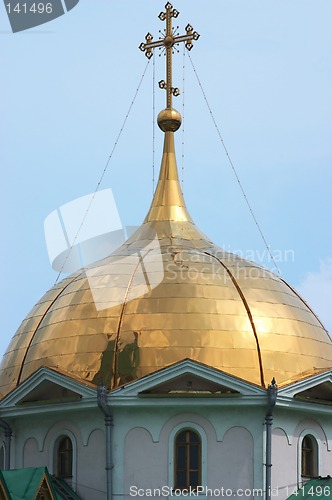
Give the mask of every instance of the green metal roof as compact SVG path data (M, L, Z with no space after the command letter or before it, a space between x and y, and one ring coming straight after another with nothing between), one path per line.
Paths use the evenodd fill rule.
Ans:
M287 500L312 500L315 498L319 497L321 500L332 499L332 479L331 475L326 477L320 477L316 479L312 479L310 480L296 492L289 496Z
M52 480L46 467L38 467L34 468L16 469L7 471L3 471L0 478L5 485L7 491L9 492L11 500L31 500L35 497L43 480L45 479L48 485L49 489L55 500L61 499L57 495L53 487Z
M47 467L38 467L32 468L17 469L5 471L0 471L0 499L4 498L6 500L31 500L35 498L39 492L47 492L47 498L51 498L53 500L61 500L69 498L73 500L80 500L80 497L71 489L67 483L59 479L54 479L49 473Z

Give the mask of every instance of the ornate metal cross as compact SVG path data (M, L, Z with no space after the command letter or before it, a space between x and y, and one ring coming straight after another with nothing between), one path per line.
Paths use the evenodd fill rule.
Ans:
M158 17L162 21L166 21L166 28L164 31L164 36L157 41L153 41L153 36L148 32L145 38L146 42L142 42L139 47L141 51L145 52L146 57L149 59L153 56L153 49L159 47L165 47L166 55L166 81L163 80L159 82L159 87L166 90L167 94L166 103L168 108L172 108L172 96L178 96L180 93L180 89L172 87L172 60L173 46L181 42L185 42L185 45L188 50L191 50L193 46L193 41L198 39L200 35L195 31L193 31L193 27L189 24L185 27L186 33L185 35L175 35L175 29L172 28L172 18L178 18L179 12L175 9L174 9L171 3L167 2L165 6L166 12L161 12Z

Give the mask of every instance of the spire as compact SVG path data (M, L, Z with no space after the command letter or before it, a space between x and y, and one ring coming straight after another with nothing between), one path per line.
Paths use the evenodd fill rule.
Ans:
M172 85L172 58L174 45L184 42L187 49L191 50L194 40L198 40L199 34L195 31L189 23L186 27L186 34L177 36L176 31L172 26L172 19L178 17L179 13L168 1L165 6L166 11L159 14L159 19L166 22L166 28L164 31L164 36L157 41L153 41L153 36L149 33L145 36L146 42L141 44L139 47L145 54L148 59L152 58L154 48L163 47L166 53L166 80L159 81L159 87L166 90L166 108L159 113L157 121L160 128L165 134L163 155L158 183L149 212L144 222L160 220L192 221L186 208L179 181L176 160L174 142L174 132L180 128L182 119L180 113L172 107L172 99L180 94L180 90Z

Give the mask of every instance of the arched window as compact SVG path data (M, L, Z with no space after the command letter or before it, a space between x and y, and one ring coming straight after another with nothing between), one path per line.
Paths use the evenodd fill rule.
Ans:
M201 484L201 440L199 435L195 431L188 429L179 432L175 439L175 454L174 461L175 467L174 476L175 488L180 489L195 488Z
M72 476L73 451L72 443L71 439L67 436L62 436L58 442L57 453L57 473L58 477L63 478L71 478Z
M311 435L307 434L309 435L305 435L302 441L302 452L301 473L302 477L306 477L311 478L318 476L318 447L316 439Z

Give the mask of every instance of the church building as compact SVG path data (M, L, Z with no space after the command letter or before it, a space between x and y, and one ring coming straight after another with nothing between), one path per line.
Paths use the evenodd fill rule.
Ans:
M183 35L175 36L171 22L179 13L168 2L158 18L166 23L165 35L155 41L149 33L140 48L149 59L156 47L163 46L166 53L166 80L159 83L166 93L166 108L158 114L158 124L165 137L158 184L150 207L142 224L129 239L109 256L65 278L50 289L31 310L12 339L0 366L0 465L0 498L14 498L6 481L14 471L39 469L45 492L30 498L76 498L86 500L129 500L133 498L200 496L202 500L218 497L285 500L312 478L332 476L332 341L327 331L310 307L287 282L267 269L218 247L197 228L186 207L178 177L173 134L181 127L181 115L172 107L173 96L179 92L172 85L172 53L174 45L184 43L189 51L199 36L188 24Z

